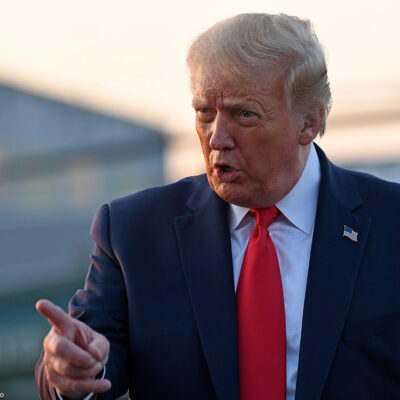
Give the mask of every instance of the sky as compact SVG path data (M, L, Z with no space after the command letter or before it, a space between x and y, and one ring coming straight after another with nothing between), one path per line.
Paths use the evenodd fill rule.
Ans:
M52 96L149 123L166 131L171 135L185 136L193 134L193 113L190 106L191 99L185 62L186 52L192 40L200 33L219 20L243 12L285 13L309 18L313 23L319 38L327 52L329 73L333 94L332 120L339 115L389 109L400 114L400 53L398 49L400 30L398 19L400 4L398 0L363 1L285 0L275 1L257 0L220 2L213 0L192 1L172 0L168 1L98 0L0 0L0 80Z

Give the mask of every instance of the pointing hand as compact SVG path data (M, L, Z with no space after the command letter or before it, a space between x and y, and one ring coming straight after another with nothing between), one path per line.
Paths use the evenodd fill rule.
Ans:
M58 390L61 395L66 396L70 399L81 399L88 393L104 392L110 389L111 381L104 379L94 379L103 368L107 361L110 347L108 340L102 335L93 330L89 326L66 314L63 310L47 300L39 300L36 305L37 310L53 325L43 342L44 354L44 368L49 382Z

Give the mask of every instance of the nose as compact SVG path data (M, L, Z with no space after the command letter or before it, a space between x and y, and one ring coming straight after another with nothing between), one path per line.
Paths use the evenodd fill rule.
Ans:
M211 149L222 151L220 150L232 149L234 146L234 140L231 134L230 135L230 130L228 118L218 113L214 120L213 129L209 142Z

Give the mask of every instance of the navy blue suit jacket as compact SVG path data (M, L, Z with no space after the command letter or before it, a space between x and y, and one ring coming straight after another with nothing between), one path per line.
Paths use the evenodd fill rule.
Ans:
M162 187L149 189L115 201L101 208L94 219L92 233L97 245L84 289L77 292L70 304L70 313L108 337L112 344L106 375L114 384L109 392L99 395L98 399L114 399L129 388L131 398L139 400L239 400L235 294L234 289L227 206L211 189L205 176L201 175ZM305 300L296 394L296 400L355 400L400 399L400 185L386 182L365 174L350 172L332 165L318 148L322 174ZM46 380L40 361L37 368L37 382L42 398L53 398L54 392ZM358 243L343 237L344 224L358 232Z

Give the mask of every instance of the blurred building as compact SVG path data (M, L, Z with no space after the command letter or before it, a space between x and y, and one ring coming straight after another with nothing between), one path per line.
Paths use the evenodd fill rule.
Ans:
M158 185L164 182L163 174L165 138L161 132L152 128L24 91L5 85L0 85L0 311L0 391L12 400L37 398L33 382L33 370L41 348L42 341L49 328L47 322L34 311L34 304L39 298L46 297L56 302L65 309L72 294L82 286L89 262L89 256L93 246L89 233L91 219L99 206L113 198L127 194L147 186Z
M347 168L372 174L386 180L400 182L400 98L397 90L395 95L391 96L393 100L389 105L390 95L383 101L370 102L364 105L358 98L354 103L359 105L357 110L355 104L351 107L339 107L338 111L328 118L327 132L325 136L316 140L334 163Z

